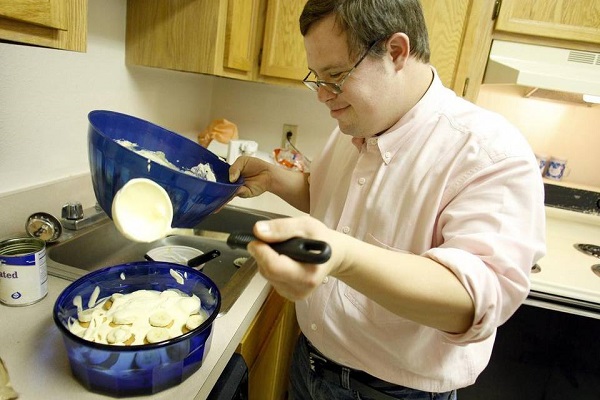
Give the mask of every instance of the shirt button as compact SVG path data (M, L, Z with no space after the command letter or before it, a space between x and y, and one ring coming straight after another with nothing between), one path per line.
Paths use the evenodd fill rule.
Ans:
M368 142L371 145L375 145L377 142L377 138L370 138Z
M389 152L385 152L384 154L384 158L387 160L389 160L391 157L391 153Z
M317 325L314 323L312 323L310 327L312 329L310 330L316 331L317 329Z
M327 276L323 279L322 283L323 281L323 285L324 284L328 283L329 279L329 277Z
M348 234L350 231L350 227L346 226L342 228L342 231L344 234Z
M364 178L359 178L358 180L358 184L360 185L364 185L366 181L366 179Z

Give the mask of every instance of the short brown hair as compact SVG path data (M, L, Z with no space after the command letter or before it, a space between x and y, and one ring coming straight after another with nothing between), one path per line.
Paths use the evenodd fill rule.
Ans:
M348 45L351 56L356 56L378 40L382 40L397 32L403 32L409 37L411 55L423 62L428 63L430 58L430 54L428 34L421 5L419 0L308 0L299 19L300 29L303 36L307 33L313 23L331 14L335 14L336 22L342 31L346 32L348 39ZM382 54L382 48L374 49L375 54Z

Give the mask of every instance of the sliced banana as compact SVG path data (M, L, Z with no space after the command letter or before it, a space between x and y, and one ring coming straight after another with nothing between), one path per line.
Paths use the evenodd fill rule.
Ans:
M168 329L164 328L157 327L153 327L147 332L145 340L149 343L157 343L166 340L170 339L170 335L168 331Z
M198 313L201 307L201 303L199 297L195 296L185 297L180 299L177 304L180 310L188 315L190 315Z
M77 312L77 317L80 323L88 323L92 320L93 314L95 310L93 309L85 309L87 310L82 310Z
M107 299L104 303L102 308L108 311L112 307L113 301L111 299Z
M133 343L134 337L130 329L125 326L121 326L111 329L108 333L106 339L109 344L129 344Z
M185 327L190 331L197 328L198 327L206 320L206 316L198 314L194 314L194 315L189 316L186 322Z
M174 320L172 316L165 310L158 310L150 315L149 320L150 325L154 327L169 327L173 325Z

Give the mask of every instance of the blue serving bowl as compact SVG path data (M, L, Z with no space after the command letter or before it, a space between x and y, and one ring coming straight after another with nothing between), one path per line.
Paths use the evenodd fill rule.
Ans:
M181 383L202 366L203 357L209 349L213 323L220 309L221 301L220 293L214 282L201 272L185 266L170 263L145 261L118 265L91 272L70 284L58 297L53 308L53 318L61 333L67 351L72 373L78 381L90 391L107 394L117 397L152 394ZM142 289L162 291L169 289L177 289L188 294L194 294L200 298L202 308L207 312L208 318L198 328L166 341L153 344L122 346L90 342L70 332L68 325L69 321L77 318L77 308L74 304L75 296L81 296L83 305L87 305L90 297L97 286L100 290L100 298L107 297L114 293L127 293ZM184 277L184 283L179 283L171 274L171 269Z
M104 211L112 218L111 208L113 199L117 191L133 178L147 178L157 183L167 191L172 202L174 212L172 226L179 228L193 228L207 216L229 201L244 181L240 178L236 183L230 183L228 177L229 164L223 161L212 152L185 137L139 118L111 111L97 110L89 113L88 146L89 160L93 186L97 201ZM144 150L164 152L167 159L179 168L188 170L201 163L209 163L217 179L217 182L208 181L165 166L150 160L115 142L120 139L134 143Z

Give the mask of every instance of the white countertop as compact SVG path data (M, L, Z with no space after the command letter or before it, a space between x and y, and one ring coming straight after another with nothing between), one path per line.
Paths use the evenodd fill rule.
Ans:
M107 399L111 397L89 392L72 376L65 348L59 331L52 319L52 309L55 300L61 292L70 282L50 275L48 296L38 303L23 307L10 307L0 303L0 356L8 369L13 387L19 394L21 400L53 399L57 398L90 399ZM271 286L257 273L242 294L227 314L215 320L211 346L200 369L185 381L179 385L145 398L156 399L205 399L209 393L266 298ZM232 204L238 206L263 210L293 216L302 214L274 196L268 195L253 199L235 199ZM570 220L569 229L571 236L579 224L585 225L589 230L590 216L582 216L562 211L550 210L548 217L552 220L561 220L560 225L555 221L548 224L549 232L556 227L564 233L564 220ZM586 237L592 242L600 242L600 236L592 235L587 230ZM561 240L550 234L548 246L555 249L554 240ZM592 218L593 232L600 232L600 227L596 225L596 218ZM539 262L544 263L557 250L554 250ZM592 277L600 282L599 277Z
M62 337L52 318L52 310L55 300L70 281L49 275L48 286L48 295L38 303L21 307L11 307L0 303L0 355L8 371L12 385L19 395L19 400L56 399L109 399L113 397L93 393L84 388L72 375ZM145 398L154 399L205 399L219 377L269 293L271 287L265 279L257 273L228 312L215 320L213 330L210 348L199 370L179 385ZM254 199L235 199L230 203L233 205L292 216L303 214L270 193Z
M107 399L111 397L89 392L72 376L62 337L52 318L52 308L57 297L70 282L50 275L48 283L49 293L43 300L32 305L21 307L11 307L0 304L0 356L8 370L13 388L20 394L19 400L56 399ZM205 399L209 393L266 298L271 287L259 274L255 274L245 290L227 314L216 319L213 328L211 346L199 370L179 385L145 398L156 399Z

